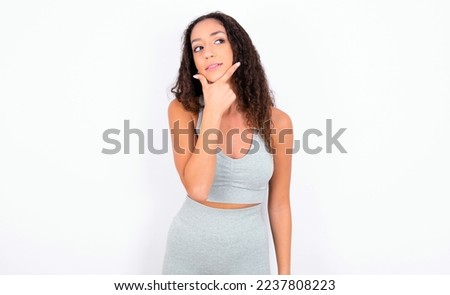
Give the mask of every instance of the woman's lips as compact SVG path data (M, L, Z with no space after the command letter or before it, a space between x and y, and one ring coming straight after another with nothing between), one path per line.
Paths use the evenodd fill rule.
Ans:
M204 70L208 71L211 71L216 69L222 65L222 63L215 63L210 65Z

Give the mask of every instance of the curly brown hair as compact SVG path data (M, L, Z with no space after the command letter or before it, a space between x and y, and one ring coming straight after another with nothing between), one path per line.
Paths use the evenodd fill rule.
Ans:
M269 151L273 152L270 134L272 129L271 112L271 107L274 106L274 99L272 93L269 88L266 76L260 60L260 57L248 34L238 22L233 18L221 12L213 12L199 17L190 23L183 35L182 56L177 80L171 91L182 104L186 110L198 114L202 106L199 101L199 98L202 94L202 87L200 81L192 77L198 72L194 62L192 49L190 43L190 39L193 28L198 23L206 19L214 19L220 22L225 28L233 53L233 63L239 61L241 64L238 70L233 74L232 79L235 86L237 98L237 107L244 113L247 120L247 125L257 129L263 138Z

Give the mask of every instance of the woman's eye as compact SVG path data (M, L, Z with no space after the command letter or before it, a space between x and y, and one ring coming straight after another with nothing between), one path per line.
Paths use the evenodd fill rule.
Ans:
M220 44L225 42L225 40L221 39L219 39L214 42L216 44Z
M204 47L200 46L195 47L193 48L193 52L198 52Z

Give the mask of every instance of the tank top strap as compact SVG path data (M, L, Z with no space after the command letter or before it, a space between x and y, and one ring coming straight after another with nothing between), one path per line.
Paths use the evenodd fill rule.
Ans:
M197 122L195 129L195 133L198 135L200 133L200 129L202 121L203 113L203 107L201 107L199 112Z
M197 123L195 129L195 133L198 135L200 131L201 124L203 115L204 103L203 95L202 94L199 98L200 105L201 105L198 116Z

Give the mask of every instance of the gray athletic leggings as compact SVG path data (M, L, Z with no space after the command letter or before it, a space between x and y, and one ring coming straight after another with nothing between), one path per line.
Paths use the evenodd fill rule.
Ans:
M185 201L172 223L169 230L162 274L174 275L178 274L189 275L193 274L204 275L212 274L217 275L252 274L270 274L268 236L267 227L262 214L262 204L240 209L223 209L213 208L194 201L187 196Z

